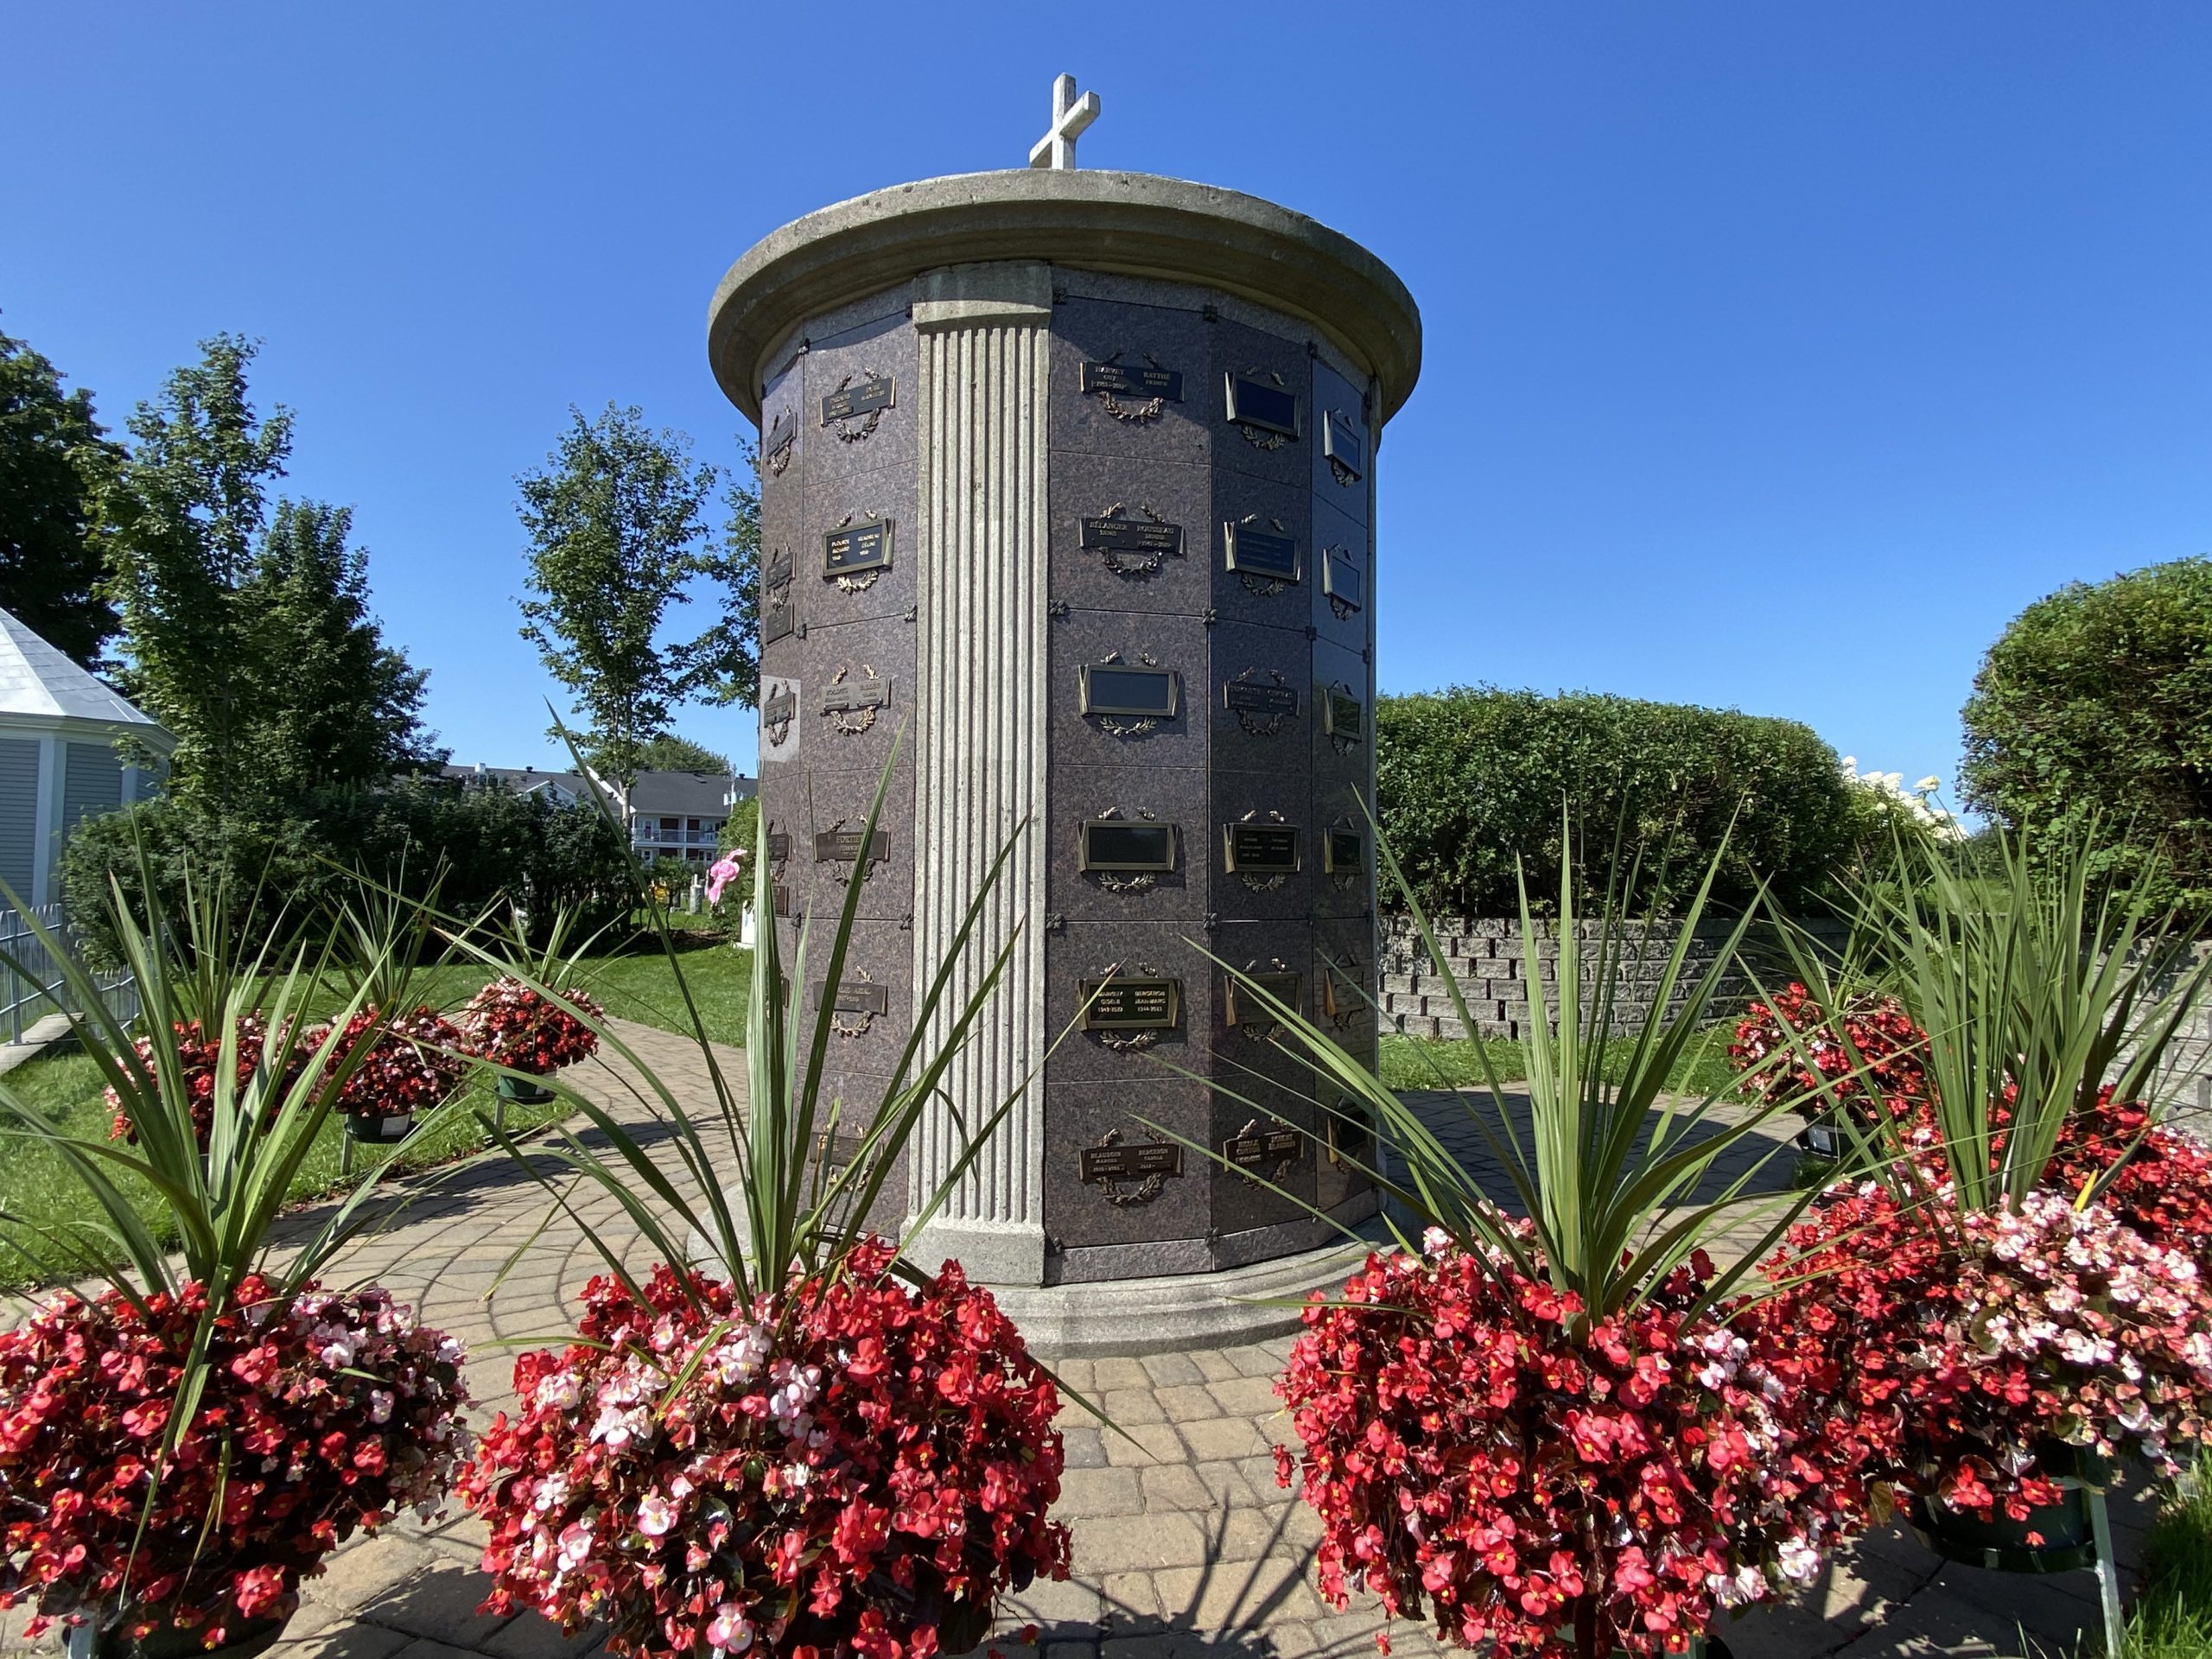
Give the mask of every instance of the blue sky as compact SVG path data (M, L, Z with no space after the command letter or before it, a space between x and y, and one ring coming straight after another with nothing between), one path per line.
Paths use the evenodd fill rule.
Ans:
M906 179L1021 162L1063 69L1104 99L1083 162L1203 179L1276 200L1366 242L1409 283L1427 327L1423 381L1381 448L1381 679L1386 690L1476 681L1687 700L1802 719L1866 766L1954 775L1960 707L1983 648L2024 604L2061 584L2212 549L2212 9L2199 4L1439 5L1259 3L1042 6L37 6L0 0L0 331L29 339L96 395L114 425L211 331L261 336L257 392L299 414L290 492L353 505L387 633L431 671L430 717L461 760L546 764L546 674L516 631L521 568L513 475L543 459L572 404L632 403L726 461L744 427L707 372L704 306L724 266L779 223L825 202ZM700 709L680 728L750 766L750 715Z

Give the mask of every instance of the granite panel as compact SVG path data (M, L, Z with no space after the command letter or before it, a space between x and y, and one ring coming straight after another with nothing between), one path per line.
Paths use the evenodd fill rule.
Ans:
M1345 515L1325 499L1316 498L1313 513L1313 552L1310 587L1313 620L1319 637L1347 647L1356 655L1368 647L1372 636L1373 615L1371 593L1374 560L1369 535L1363 525ZM1325 561L1332 549L1338 550L1362 590L1357 601L1329 594L1325 578Z
M817 339L804 359L805 402L801 413L810 442L803 462L809 495L836 490L842 481L885 469L915 470L918 402L917 338L902 309L896 315L874 319L825 340ZM824 422L824 399L881 375L893 379L893 404L857 416Z
M1171 1139L1146 1127L1144 1120L1203 1145L1210 1128L1204 1087L1163 1074L1140 1087L1125 1082L1048 1084L1045 1098L1044 1219L1049 1250L1109 1244L1154 1243L1173 1239L1203 1239L1211 1227L1211 1178L1206 1160L1185 1147L1180 1175L1160 1177L1147 1197L1143 1182L1116 1182L1115 1190L1081 1181L1081 1151L1101 1144L1110 1134L1125 1145Z
M916 480L911 459L904 467L881 467L839 478L827 486L810 486L796 549L796 579L801 613L810 627L905 614L915 608L918 594L917 574L921 546L915 508ZM839 577L825 572L825 537L848 525L887 518L892 521L892 563L889 568Z
M1318 920L1313 932L1313 1022L1341 1047L1371 1054L1376 1030L1377 984L1372 918Z
M1313 1198L1317 1152L1315 1132L1320 1116L1312 1100L1290 1085L1250 1077L1239 1090L1243 1102L1216 1092L1212 1099L1211 1146L1226 1154L1232 1138L1281 1131L1300 1136L1295 1148L1249 1173L1217 1164L1213 1172L1213 1224L1217 1233L1229 1234L1300 1218Z
M1364 817L1360 804L1370 788L1372 766L1374 712L1371 671L1357 655L1324 639L1312 646L1310 693L1313 712L1310 725L1311 816L1317 825L1345 822L1360 823ZM1329 730L1324 703L1332 687L1348 694L1359 703L1359 725L1356 736ZM1313 854L1319 894L1336 890L1320 876L1320 849L1317 840Z
M1217 472L1226 470L1293 486L1302 494L1310 494L1317 420L1313 406L1310 359L1302 339L1289 340L1226 320L1212 324L1213 372L1209 395L1215 440L1212 463ZM1299 435L1294 439L1228 420L1227 385L1230 376L1241 376L1293 395L1297 399Z
M847 990L862 985L883 987L888 1012L835 1012L819 1000L827 963L827 932L835 924L826 919L818 922L807 966L807 981L796 993L802 998L802 1049L809 1046L818 1020L827 1018L831 1026L830 1048L838 1069L846 1075L881 1076L889 1074L906 1041L912 1015L912 936L897 920L855 920L841 977Z
M1051 596L1077 607L1201 614L1212 603L1209 560L1212 499L1209 470L1205 466L1055 450L1048 459ZM1180 527L1182 552L1084 549L1084 520L1109 518Z
M1082 766L1056 760L1050 773L1046 909L1075 920L1171 923L1192 929L1205 913L1208 774L1197 768ZM1152 821L1174 824L1179 831L1178 868L1147 880L1078 869L1081 827L1084 820L1117 815L1141 820L1148 813Z
M1211 476L1214 507L1210 524L1209 565L1214 613L1221 623L1242 622L1281 628L1304 634L1312 623L1313 594L1319 579L1313 563L1311 493L1301 484L1294 487L1216 468ZM1229 529L1233 522L1242 532L1293 537L1299 546L1298 581L1279 580L1228 568Z
M808 448L804 370L796 360L790 368L771 378L765 389L757 459L764 536L779 521L778 515L794 513L804 493L804 474L802 457ZM769 441L787 432L789 442L779 442L772 450Z
M1310 912L1313 876L1318 860L1311 819L1312 794L1306 779L1297 771L1270 772L1218 770L1213 773L1205 855L1211 900L1207 907L1224 920L1305 918ZM1239 822L1290 824L1300 829L1300 869L1291 874L1256 875L1247 871L1231 874L1226 868L1224 827Z
M1125 768L1169 766L1198 767L1206 762L1209 633L1199 618L1077 609L1052 622L1049 640L1047 740L1051 754L1069 764ZM1173 670L1181 680L1177 714L1166 719L1082 713L1083 668L1109 664Z
M1362 526L1373 523L1369 502L1372 492L1375 432L1366 414L1363 393L1352 382L1325 362L1315 361L1311 369L1313 404L1312 486L1318 503L1325 503ZM1332 466L1326 437L1332 418L1359 451L1348 461L1341 456Z
M916 699L914 626L901 615L810 627L804 642L806 669L800 717L807 728L804 741L810 771L855 771L879 775L891 758L893 744L903 728L911 752Z
M1205 699L1212 765L1224 769L1294 774L1311 764L1311 646L1302 633L1287 629L1224 622L1211 630L1211 686ZM1293 702L1291 708L1231 708L1231 696L1280 703L1286 696Z
M816 836L840 830L857 834L863 826L881 773L871 771L830 771L810 770L790 814L796 825L791 849L792 890L795 906L815 914L821 927L834 926L854 867L850 862L816 859ZM913 910L913 777L911 765L903 760L892 778L877 826L887 838L887 857L868 864L856 915L895 923Z
M762 768L761 785L764 798L774 789L774 778L797 772L803 753L806 723L804 715L804 683L800 677L776 672L772 667L765 667L761 677L758 752Z
M1213 967L1191 941L1204 938L1198 928L1178 924L1071 923L1046 938L1046 1040L1050 1042L1067 1033L1046 1064L1046 1079L1051 1084L1124 1078L1151 1080L1170 1075L1166 1065L1202 1072L1208 1063ZM1176 978L1180 983L1180 1020L1172 1030L1089 1031L1075 1029L1083 1007L1083 983L1116 972L1135 976Z
M1208 459L1211 340L1197 309L1156 303L1129 304L1072 297L1055 307L1052 327L1048 442L1052 448L1127 458L1146 463L1203 464ZM1138 372L1166 370L1181 376L1180 399L1082 389L1084 364L1110 364Z
M1279 921L1225 920L1217 925L1210 940L1211 950L1227 968L1213 967L1212 1020L1206 1039L1214 1052L1239 1065L1262 1065L1274 1075L1295 1077L1302 1072L1273 1065L1270 1057L1271 1045L1285 1030L1275 1021L1255 1013L1255 1001L1248 992L1234 997L1241 1025L1229 1025L1230 968L1255 976L1293 973L1299 976L1296 1011L1310 1020L1313 1015L1315 985L1312 973L1313 935L1310 925L1301 918Z

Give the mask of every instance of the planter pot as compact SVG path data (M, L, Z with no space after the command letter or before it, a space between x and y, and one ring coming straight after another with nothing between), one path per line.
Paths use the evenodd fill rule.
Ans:
M1816 1121L1807 1125L1797 1138L1797 1147L1808 1157L1828 1162L1840 1162L1850 1147L1850 1140L1847 1133L1831 1121Z
M1910 1522L1923 1542L1945 1560L1996 1571L2030 1573L2049 1573L2094 1568L2097 1560L2088 1492L2080 1487L2068 1487L2057 1505L2033 1507L2026 1521L2014 1521L1998 1510L1987 1522L1915 1495L1911 1501ZM2042 1544L2030 1544L2027 1535L2031 1531L2042 1536Z
M406 1139L413 1131L415 1125L414 1115L410 1112L394 1115L372 1114L348 1114L344 1120L346 1135L355 1141L370 1144L385 1145L396 1144Z
M283 1634L288 1618L247 1621L232 1642L213 1649L200 1647L199 1630L163 1628L140 1640L132 1640L116 1630L97 1629L90 1624L73 1627L67 1632L66 1649L67 1659L255 1659L273 1646Z
M551 1102L556 1098L555 1091L531 1079L502 1074L497 1080L497 1093L500 1098L515 1104L540 1105Z

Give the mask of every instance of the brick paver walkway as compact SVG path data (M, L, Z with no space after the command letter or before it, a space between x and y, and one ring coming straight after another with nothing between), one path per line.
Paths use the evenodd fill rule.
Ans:
M1068 1361L1060 1370L1127 1432L1116 1435L1071 1408L1065 1418L1069 1469L1058 1515L1073 1528L1075 1578L1017 1598L996 1644L1008 1659L1032 1659L1010 1634L1033 1620L1043 1659L1252 1659L1370 1652L1381 1619L1365 1605L1332 1614L1312 1589L1316 1526L1308 1511L1275 1486L1270 1445L1291 1438L1270 1389L1289 1345L1289 1339L1150 1357ZM349 1273L379 1280L471 1346L470 1377L484 1417L508 1400L513 1347L556 1340L569 1329L574 1295L600 1264L573 1223L547 1220L546 1191L511 1166L483 1164L448 1182L349 1255ZM2095 1646L2094 1583L2085 1573L2037 1580L1943 1566L1901 1529L1891 1529L1838 1555L1823 1580L1790 1605L1753 1612L1723 1631L1738 1659L2070 1654ZM598 1647L592 1632L566 1639L534 1615L493 1620L475 1612L487 1582L476 1569L477 1524L461 1515L427 1529L408 1522L338 1552L275 1652L282 1659L559 1659ZM689 1109L706 1109L705 1065L689 1041L643 1027L622 1026L622 1036ZM591 1063L570 1080L628 1122L654 1133L625 1065ZM2148 1512L2139 1491L2113 1507L2126 1559L2134 1560ZM1397 1653L1425 1656L1435 1649L1419 1628L1401 1623L1392 1632ZM620 1226L612 1200L585 1200L594 1225ZM742 1089L742 1054L721 1051L726 1074ZM502 1281L499 1274L526 1240L530 1246ZM651 1255L632 1240L629 1257L642 1266Z

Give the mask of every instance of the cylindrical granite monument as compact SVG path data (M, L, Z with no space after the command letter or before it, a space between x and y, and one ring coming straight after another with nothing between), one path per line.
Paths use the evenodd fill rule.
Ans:
M957 1256L974 1277L1003 1287L1071 1287L1249 1268L1327 1243L1327 1227L1250 1179L1246 1170L1350 1220L1372 1213L1374 1195L1344 1160L1363 1133L1303 1098L1312 1088L1268 1042L1269 1023L1192 944L1255 973L1372 1063L1376 950L1373 862L1362 803L1373 801L1375 449L1419 372L1420 318L1405 286L1371 253L1312 220L1252 197L1163 177L1095 170L1016 170L930 180L834 205L780 228L736 262L713 299L709 343L720 385L762 431L761 783L780 926L834 914L855 859L871 870L844 982L802 988L836 1016L836 1086L850 1111L872 1105L906 1037L916 978L939 963L994 855L1027 823L972 955L985 961L1018 925L1019 946L988 1025L950 1073L961 1109L985 1114L1036 1073L951 1204L912 1247L917 1260ZM930 1120L909 1153L909 1191L931 1192L960 1144L949 1116ZM900 728L906 741L875 845L859 845L867 804ZM1154 1136L1143 1118L1227 1154L1227 1169ZM1161 1058L1267 1104L1262 1113L1169 1071ZM1096 990L1082 1027L1044 1058Z

